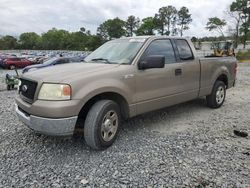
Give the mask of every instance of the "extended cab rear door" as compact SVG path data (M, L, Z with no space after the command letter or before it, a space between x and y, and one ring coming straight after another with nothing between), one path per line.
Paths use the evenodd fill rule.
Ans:
M197 59L196 59L193 52L194 49L192 49L189 43L186 39L174 39L174 44L177 56L178 62L179 62L181 66L179 72L179 73L181 77L181 93L188 99L192 99L198 97L200 81L200 65L198 57Z

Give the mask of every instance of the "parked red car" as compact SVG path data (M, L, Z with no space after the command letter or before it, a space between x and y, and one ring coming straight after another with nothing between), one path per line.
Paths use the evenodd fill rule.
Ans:
M2 66L3 68L12 69L19 68L23 68L27 66L32 65L32 62L24 58L7 58L3 60Z

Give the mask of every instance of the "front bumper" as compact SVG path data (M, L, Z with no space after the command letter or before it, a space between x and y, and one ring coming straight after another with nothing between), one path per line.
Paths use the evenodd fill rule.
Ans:
M59 119L53 118L45 118L32 115L30 115L22 111L16 105L16 111L17 115L20 120L21 121L31 129L36 132L39 133L47 135L58 136L64 136L73 135L77 119L77 116L66 118L57 118Z

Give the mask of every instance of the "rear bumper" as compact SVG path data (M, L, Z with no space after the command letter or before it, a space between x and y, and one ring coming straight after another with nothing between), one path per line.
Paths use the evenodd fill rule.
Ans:
M35 132L47 135L58 136L64 136L73 135L77 119L77 116L66 118L61 118L57 119L53 118L45 118L32 115L29 115L19 109L17 105L16 107L16 112L18 117L24 124Z

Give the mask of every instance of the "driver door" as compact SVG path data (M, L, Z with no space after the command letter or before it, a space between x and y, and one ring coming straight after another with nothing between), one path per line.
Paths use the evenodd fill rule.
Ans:
M172 43L170 39L159 39L151 42L138 63L139 63L145 59L149 56L156 55L163 55L165 58L165 68L157 68L142 70L138 70L136 78L136 99L137 103L136 104L137 114L139 114L157 109L159 109L172 104L175 99L175 95L180 92L180 84L181 76L179 75L177 70L182 66L178 63L176 63L176 57L173 48Z

